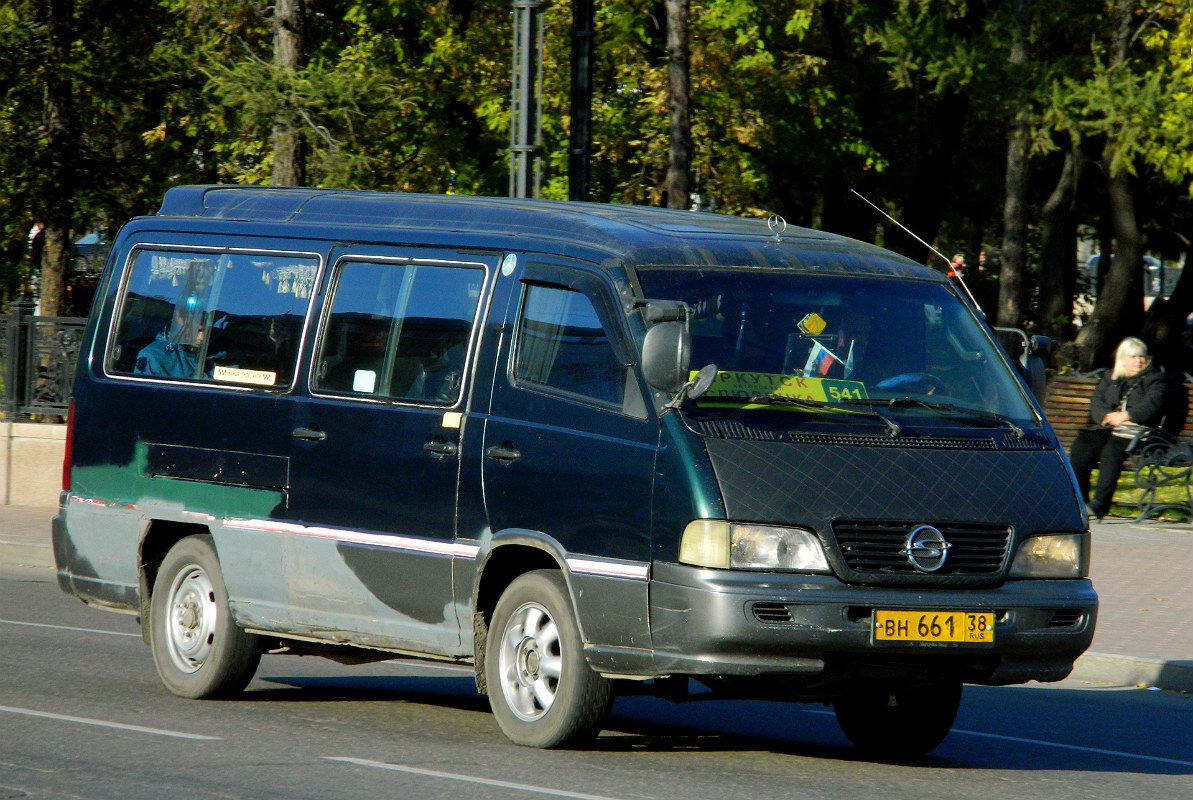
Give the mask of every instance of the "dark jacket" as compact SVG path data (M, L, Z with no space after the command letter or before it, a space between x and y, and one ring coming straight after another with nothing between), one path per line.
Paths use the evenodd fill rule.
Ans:
M1142 372L1131 378L1110 379L1112 372L1107 370L1091 395L1090 416L1093 423L1098 426L1106 414L1123 408L1124 400L1130 421L1152 427L1159 423L1164 411L1165 387L1164 374L1150 363Z

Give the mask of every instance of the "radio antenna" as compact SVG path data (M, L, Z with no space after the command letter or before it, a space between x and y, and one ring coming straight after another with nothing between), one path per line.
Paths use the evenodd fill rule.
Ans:
M917 235L880 207L866 198L854 189L849 190L917 241L922 244L948 264L951 270L952 264L950 259L945 256L923 239ZM984 317L985 315L961 275L958 272L955 276L973 305Z

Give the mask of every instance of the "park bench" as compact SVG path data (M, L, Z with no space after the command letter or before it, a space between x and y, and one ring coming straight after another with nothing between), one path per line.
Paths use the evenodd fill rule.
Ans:
M1186 374L1181 381L1170 381L1164 419L1159 427L1145 429L1133 439L1128 451L1127 469L1133 473L1135 484L1141 491L1136 522L1154 516L1166 510L1180 511L1193 521L1193 416L1190 412L1191 385ZM1089 412L1090 398L1101 374L1084 375L1068 373L1053 376L1048 382L1044 406L1045 414L1067 453L1080 428L1090 423ZM1167 495L1168 486L1179 491L1175 500Z

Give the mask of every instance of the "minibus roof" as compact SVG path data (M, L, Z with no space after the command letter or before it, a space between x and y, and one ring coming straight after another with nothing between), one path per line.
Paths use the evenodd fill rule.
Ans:
M324 189L211 185L176 187L168 191L154 220L193 218L282 226L297 235L345 237L374 242L411 241L410 232L419 231L418 243L490 246L511 250L553 252L600 262L610 258L640 266L704 266L781 268L805 271L880 275L946 281L944 274L877 246L836 235L787 225L782 220L750 219L712 213L683 211L640 206L485 197L370 192Z

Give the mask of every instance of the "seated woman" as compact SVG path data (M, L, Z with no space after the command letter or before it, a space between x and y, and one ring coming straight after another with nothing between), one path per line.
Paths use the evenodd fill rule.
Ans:
M1113 370L1104 374L1093 393L1090 405L1091 424L1079 431L1071 447L1070 458L1083 498L1089 498L1091 473L1095 466L1099 466L1099 476L1094 494L1087 507L1091 516L1101 519L1109 510L1131 437L1114 435L1114 427L1128 422L1153 427L1162 417L1165 388L1163 374L1151 364L1146 344L1136 337L1127 337L1117 346Z

